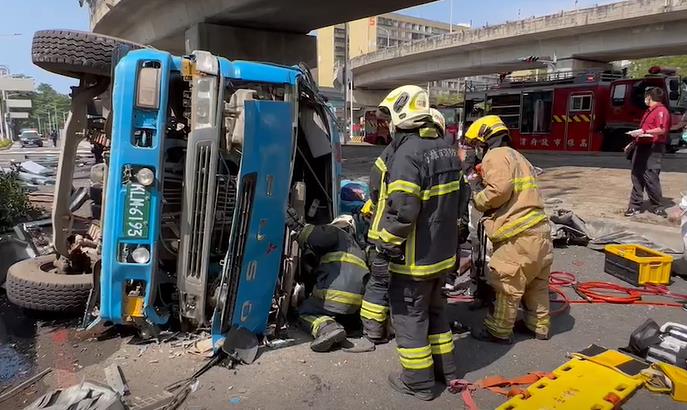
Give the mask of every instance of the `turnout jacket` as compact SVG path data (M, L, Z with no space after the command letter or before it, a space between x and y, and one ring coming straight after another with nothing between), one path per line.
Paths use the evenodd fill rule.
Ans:
M310 249L320 259L313 273L316 277L312 297L321 302L324 309L337 314L350 314L357 313L361 306L365 287L365 279L369 272L365 259L365 255L352 235L333 225L306 225L298 238L300 244Z
M495 244L514 237L527 230L547 220L544 210L544 203L536 181L534 169L530 162L520 153L509 147L499 147L488 150L482 161L482 182L485 188L474 196L474 205L477 210L484 213L484 226L488 237Z
M398 133L376 161L371 172L370 184L371 200L377 205L368 234L368 239L393 257L388 269L393 273L410 276L415 279L430 279L453 269L456 262L457 228L461 204L467 206L468 194L456 150L437 134L434 128L424 128L412 132Z

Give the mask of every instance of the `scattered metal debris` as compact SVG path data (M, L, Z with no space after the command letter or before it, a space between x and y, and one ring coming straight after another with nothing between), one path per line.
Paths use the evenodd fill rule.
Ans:
M65 389L60 389L54 390L44 395L25 408L24 410L59 410L72 408L82 410L125 410L126 408L119 395L109 387L97 383L86 381Z
M106 380L108 385L116 392L121 396L126 396L130 393L128 385L125 379L120 367L116 364L112 364L104 369L105 375Z
M42 379L43 377L52 372L52 368L47 368L42 371L23 382L0 395L0 403L7 400L26 388Z

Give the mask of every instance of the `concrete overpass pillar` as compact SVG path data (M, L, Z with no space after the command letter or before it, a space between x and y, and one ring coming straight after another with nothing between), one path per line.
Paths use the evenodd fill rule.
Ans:
M231 60L240 60L261 61L287 65L293 65L303 61L313 69L317 63L316 37L303 34L298 34L252 29L206 23L197 23L185 31L185 49L187 54L195 50L204 50Z
M556 71L574 71L574 72L591 70L589 71L603 71L612 70L613 68L611 63L599 61L591 60L580 59L572 57L573 58L558 59L556 66Z

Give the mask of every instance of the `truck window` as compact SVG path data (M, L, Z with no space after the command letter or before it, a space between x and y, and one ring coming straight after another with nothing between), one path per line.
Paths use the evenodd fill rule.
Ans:
M491 97L491 105L489 113L500 116L509 129L518 129L520 122L520 103L521 98L520 93L515 94L497 95Z
M646 87L651 86L644 81L639 81L632 87L632 103L637 107L644 109L647 107L644 103L645 97L645 93Z
M523 133L546 133L550 131L552 110L553 95L553 91L542 91L540 92L527 92L522 94L522 108L520 130Z
M627 87L627 85L625 84L618 84L613 87L612 98L612 105L615 106L621 106L624 104Z
M575 95L571 97L571 101L570 110L571 112L576 111L591 111L592 97L591 95Z

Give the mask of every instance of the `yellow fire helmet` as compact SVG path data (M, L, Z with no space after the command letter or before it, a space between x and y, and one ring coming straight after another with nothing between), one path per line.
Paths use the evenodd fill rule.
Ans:
M487 115L477 120L470 126L465 134L465 138L468 143L472 143L478 141L483 143L490 138L495 135L502 132L508 132L508 128L501 119L501 118L495 115Z
M438 129L441 133L443 135L445 134L446 130L446 124L445 119L442 113L438 110L434 108L430 108L430 113L434 124Z
M418 128L425 124L431 117L429 102L429 96L427 91L418 86L412 85L408 85L397 88L389 93L379 105L380 110L391 117L391 124L396 128L409 130Z

